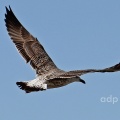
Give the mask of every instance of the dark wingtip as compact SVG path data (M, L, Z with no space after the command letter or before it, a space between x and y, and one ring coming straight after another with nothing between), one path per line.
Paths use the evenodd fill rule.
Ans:
M5 5L6 13L10 12L9 11L9 10ZM5 15L6 15L6 14L5 13Z
M114 67L116 70L120 70L120 63L119 63L114 66Z
M104 69L106 70L110 70L112 72L120 71L120 63L117 64L109 68Z
M9 9L11 9L10 5L9 4Z
M4 19L6 22L7 15L10 11L7 6L4 7L6 8L5 19ZM9 7L10 9L10 6Z
M8 12L12 11L11 6L10 8L10 4L9 7L5 6L6 10L6 12Z

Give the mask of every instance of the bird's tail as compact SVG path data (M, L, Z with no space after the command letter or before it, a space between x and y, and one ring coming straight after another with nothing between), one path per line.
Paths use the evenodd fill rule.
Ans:
M25 91L27 93L31 92L29 91L29 87L27 86L27 82L16 82L17 86L21 89Z
M34 86L32 86L28 85L28 82L16 82L17 86L21 89L25 91L27 93L34 92L35 91L39 91L40 89Z

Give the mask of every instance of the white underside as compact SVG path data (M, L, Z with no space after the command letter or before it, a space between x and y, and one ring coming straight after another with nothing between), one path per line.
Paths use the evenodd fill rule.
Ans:
M78 82L79 80L79 78L69 78L65 80L61 81L61 78L60 80L52 81L53 80L49 81L50 80L47 81L43 79L42 80L40 76L35 79L30 81L27 81L27 86L32 87L33 87L44 90L54 88L61 87L69 84L73 82Z
M39 80L39 77L36 78L36 79L28 81L27 84L27 86L40 88L41 89L46 90L47 88L47 84L43 83L46 81L44 80Z

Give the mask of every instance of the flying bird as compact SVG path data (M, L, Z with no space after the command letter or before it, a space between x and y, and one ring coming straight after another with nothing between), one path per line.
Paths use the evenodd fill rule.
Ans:
M36 72L37 77L35 79L28 81L24 81L16 82L16 83L20 89L24 90L27 94L28 93L36 91L41 91L49 89L61 87L69 84L73 82L80 82L84 84L85 84L85 82L84 80L80 78L80 76L88 73L101 72L101 73L108 72L113 72L120 71L120 63L117 64L111 67L106 68L102 69L90 69L82 70L66 71L62 70L57 67L53 61L49 56L42 45L41 44L36 37L35 37L25 29L25 28L19 21L14 14L10 6L9 7L9 8L6 7L5 21L8 33L10 36L12 41L15 45L18 51L25 60L28 64L29 63Z

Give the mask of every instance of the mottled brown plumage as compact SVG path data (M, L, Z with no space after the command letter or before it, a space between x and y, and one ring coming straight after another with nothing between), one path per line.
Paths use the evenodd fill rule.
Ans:
M26 61L27 63L29 62L30 64L36 71L37 76L36 79L30 81L18 82L16 83L20 88L24 90L28 93L34 91L44 90L54 88L61 87L73 82L80 82L84 83L86 82L79 77L80 76L87 73L100 72L113 72L120 71L120 63L111 67L103 69L98 70L96 69L78 70L72 71L68 71L68 72L61 70L58 68L57 67L52 60L48 55L43 47L38 40L29 33L18 20L14 14L11 8L9 6L9 9L6 7L5 21L7 29L8 32L11 38L17 49L22 56Z

